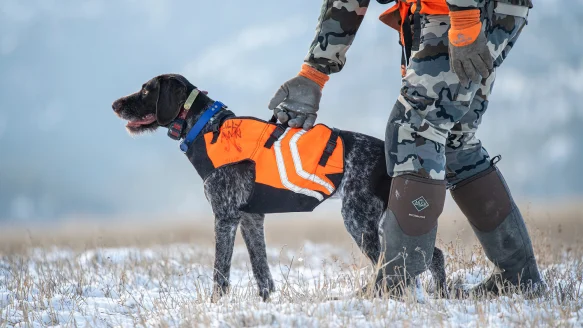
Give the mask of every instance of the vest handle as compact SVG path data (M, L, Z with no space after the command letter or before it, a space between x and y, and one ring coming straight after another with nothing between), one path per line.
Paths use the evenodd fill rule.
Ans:
M321 158L320 157L319 165L323 167L325 167L330 156L331 156L335 149L337 145L337 140L340 134L340 130L336 128L333 128L329 140L328 140L325 148Z

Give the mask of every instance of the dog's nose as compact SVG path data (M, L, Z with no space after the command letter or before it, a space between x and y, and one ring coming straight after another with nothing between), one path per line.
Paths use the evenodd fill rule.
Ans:
M112 104L112 107L114 111L115 112L119 112L121 110L122 106L122 105L121 101L117 100Z

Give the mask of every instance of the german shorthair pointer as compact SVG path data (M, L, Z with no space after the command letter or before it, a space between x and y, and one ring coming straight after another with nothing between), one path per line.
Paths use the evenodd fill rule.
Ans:
M255 164L251 161L240 161L229 165L225 165L207 172L204 177L204 191L215 215L215 231L216 247L215 251L213 301L228 292L231 261L236 230L239 225L250 256L253 273L257 283L260 297L266 301L274 289L274 285L267 260L264 233L264 213L244 210L255 185ZM114 112L121 118L128 121L126 127L130 134L137 134L163 127L169 128L169 135L177 140L186 139L186 147L181 146L199 173L203 171L196 161L197 152L185 151L189 148L196 148L199 143L188 139L191 130L197 129L200 140L235 115L221 104L210 99L205 92L200 92L184 76L168 74L158 76L143 84L140 91L118 99L112 105ZM375 266L378 262L382 248L382 239L379 229L389 198L390 179L385 170L384 141L363 134L346 131L337 131L343 145L344 173L334 194L342 200L341 213L347 230L363 252ZM445 279L444 258L440 249L434 248L433 262L429 268L436 285L445 290ZM214 105L216 112L208 114Z

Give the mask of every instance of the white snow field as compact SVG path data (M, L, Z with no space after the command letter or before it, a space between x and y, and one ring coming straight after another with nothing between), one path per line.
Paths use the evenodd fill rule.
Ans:
M361 259L359 251L342 249L331 245L306 243L302 248L268 248L268 256L277 290L268 303L260 301L255 288L246 249L238 245L235 249L231 276L232 292L217 303L210 302L213 254L213 248L186 244L175 244L142 248L104 248L79 251L63 248L34 248L23 254L13 254L0 257L0 327L220 327L400 327L534 327L583 326L583 267L581 258L575 259L571 255L556 259L556 264L542 267L552 292L546 299L525 300L519 295L492 299L454 300L435 299L427 294L425 304L384 299L362 298L350 296L370 277L371 267ZM471 255L464 262L447 255L448 277L458 282L475 283L490 272L483 257ZM423 284L430 289L430 275L423 276ZM456 251L454 246L445 248L449 255Z

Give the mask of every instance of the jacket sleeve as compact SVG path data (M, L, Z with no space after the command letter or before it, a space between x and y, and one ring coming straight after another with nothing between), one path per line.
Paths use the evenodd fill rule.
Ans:
M484 7L485 0L446 0L447 3L451 11L452 10L453 11L467 9L472 9Z
M370 0L324 0L315 36L308 53L304 61L325 74L329 74L339 72L345 64L346 60L346 53L352 43L366 13Z

